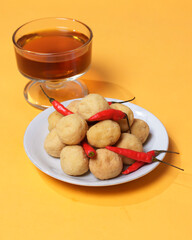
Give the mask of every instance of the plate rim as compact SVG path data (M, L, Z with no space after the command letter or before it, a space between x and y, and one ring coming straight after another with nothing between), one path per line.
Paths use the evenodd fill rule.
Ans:
M69 176L67 180L66 179L64 180L49 171L45 170L35 161L31 155L29 150L28 149L27 141L26 141L28 133L29 133L30 129L34 123L36 121L44 115L49 114L55 110L53 106L50 107L41 112L36 116L32 120L27 127L24 134L23 142L25 151L28 157L33 164L41 171L51 177L60 181L68 183L75 185L90 187L101 187L112 186L130 182L138 179L146 175L155 169L160 163L161 162L155 162L151 164L151 168L150 168L139 175L139 177L134 177L134 174L124 175L125 176L129 176L128 180L125 179L127 178L122 178L117 181L116 180L120 177L118 176L115 178L104 180L100 180L96 178L95 177L96 182L92 182L78 181L78 180L76 176ZM167 150L169 145L169 137L167 133L166 129L162 122L152 113L146 109L141 107L141 106L134 104L130 102L128 102L124 104L129 107L133 106L133 108L137 108L141 111L145 110L144 111L153 116L158 122L161 126L164 131L164 133L166 137L166 146L164 150ZM75 99L68 100L62 102L63 105L67 105L71 102L75 100L80 100L83 98L77 98ZM117 103L124 100L122 100L113 98L103 97L108 101L116 101ZM162 153L160 157L158 158L162 161L166 154L167 153ZM68 175L63 172L64 176ZM93 174L91 173L89 172L89 174Z

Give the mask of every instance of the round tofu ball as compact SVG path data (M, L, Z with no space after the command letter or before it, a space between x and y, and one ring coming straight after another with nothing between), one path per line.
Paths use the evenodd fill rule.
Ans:
M134 119L134 121L131 127L131 133L134 135L143 143L146 141L149 135L149 128L148 124L144 121L140 119Z
M57 122L63 117L65 117L63 115L56 111L55 111L51 113L48 118L48 130L51 131L52 129L56 127Z
M71 101L67 107L67 109L68 109L74 113L77 113L77 108L80 101L81 100L73 100L72 103Z
M69 145L75 145L80 143L84 138L86 134L88 127L87 122L78 114L70 114L72 115L68 115L59 120L59 121L56 126L56 130L59 137L64 144Z
M130 126L131 126L134 120L134 115L132 110L128 107L122 104L118 103L113 103L115 104L111 104L110 107L113 109L119 110L127 114L129 121ZM118 121L119 124L121 128L121 131L124 132L128 131L129 127L128 126L127 119L122 119Z
M54 157L57 157L57 159L60 155L61 151L65 146L65 144L63 144L58 136L55 128L51 130L46 137L44 143L44 148L46 152L50 155Z
M82 175L88 171L89 169L89 163L88 158L85 153L82 147L77 145L73 145L75 146L66 146L61 152L60 157L60 161L61 167L64 172L69 175L77 176Z
M88 95L82 99L78 105L77 109L79 114L85 119L87 120L92 116L97 113L104 110L109 109L109 105L105 98L98 94L90 94Z
M102 180L106 179L110 179L116 177L121 173L123 166L123 164L121 156L107 149L97 149L96 151L97 153L96 158L92 159L89 160L89 168L92 174L97 178Z
M107 146L108 145L113 145L117 142L120 137L121 133L120 127L118 123L114 121L110 120L105 120L97 123L91 127L89 129L87 132L87 137L89 144L97 148L102 148Z
M122 133L120 138L116 145L116 147L128 149L136 151L141 152L143 151L143 147L141 142L135 135L128 133ZM128 164L128 165L133 163L136 162L132 159L128 158L124 156L122 156L122 159L124 164Z

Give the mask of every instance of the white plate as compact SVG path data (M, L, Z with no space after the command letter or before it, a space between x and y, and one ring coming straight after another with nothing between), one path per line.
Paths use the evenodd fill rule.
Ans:
M27 154L32 163L43 172L52 177L68 183L79 185L88 186L107 186L120 184L128 182L139 178L149 173L159 165L159 161L154 163L146 165L134 172L127 175L121 175L115 178L107 180L99 180L94 177L90 172L82 176L76 177L65 174L62 170L60 164L60 160L52 157L47 154L43 146L44 140L48 133L48 117L50 113L54 111L54 107L50 107L42 112L33 119L27 128L24 137L24 147ZM150 128L150 135L148 141L144 145L144 151L155 150L167 150L169 142L167 133L165 128L161 122L152 114L148 111L134 104L130 103L126 103L124 104L131 108L134 113L134 117L141 119L147 122ZM164 158L165 154L164 153L157 157L161 160ZM116 99L106 98L106 100L111 101L121 101ZM70 100L62 103L66 106L72 101Z

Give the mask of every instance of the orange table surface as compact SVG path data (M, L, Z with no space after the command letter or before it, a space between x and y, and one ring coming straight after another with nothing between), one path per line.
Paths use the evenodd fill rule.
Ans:
M190 0L176 1L169 0L155 1L150 0L144 1L139 0L99 1L76 0L66 1L37 1L29 2L23 1L3 0L0 11L1 47L0 70L1 86L0 91L1 117L0 144L1 150L0 173L0 189L1 193L0 204L0 239L5 240L64 239L68 240L85 239L99 240L134 239L161 239L188 240L192 238L192 175L191 142L192 126L191 122L192 84L192 4ZM161 120L167 130L170 142L169 149L175 151L179 151L181 155L172 155L166 156L165 160L186 170L183 172L161 164L153 171L140 179L120 185L108 187L94 188L76 186L53 179L36 168L27 157L23 145L23 136L28 125L41 111L32 107L24 100L23 89L27 81L18 71L12 44L12 35L15 29L25 22L38 18L51 16L68 17L80 20L88 24L94 33L92 63L89 72L82 77L91 92L99 93L106 97L126 99L135 95L134 103L148 110Z

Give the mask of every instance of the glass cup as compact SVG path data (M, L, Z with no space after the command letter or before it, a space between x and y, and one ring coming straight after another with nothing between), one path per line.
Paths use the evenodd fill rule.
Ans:
M24 88L24 97L31 105L40 109L44 109L52 105L44 94L39 85L41 85L47 94L51 97L61 102L66 100L83 97L88 94L88 90L85 84L81 81L77 79L88 71L91 61L92 40L93 36L91 29L85 24L77 20L68 18L44 18L31 21L19 27L13 34L13 40L17 63L18 68L22 75L31 80Z

